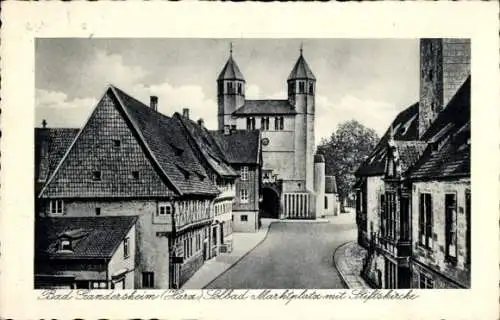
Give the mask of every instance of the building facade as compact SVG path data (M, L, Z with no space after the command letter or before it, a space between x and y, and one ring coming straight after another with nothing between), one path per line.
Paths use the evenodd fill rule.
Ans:
M364 277L373 287L388 288L470 288L470 80L470 41L461 39L421 39L420 44L421 75L419 103L412 106L401 112L392 123L390 128L368 158L357 171L357 209L358 243L369 250L363 270Z
M316 218L316 211L323 210L323 205L317 207L314 185L314 140L316 79L302 54L302 49L300 55L287 80L288 98L279 100L246 100L245 95L245 79L234 59L232 53L219 75L217 81L218 103L218 131L231 130L260 130L262 135L262 184L263 182L261 212L263 217L312 219Z
M213 228L215 215L214 202L221 193L197 157L179 119L166 117L156 111L156 104L146 106L117 88L110 86L102 97L85 125L78 132L59 160L52 161L57 155L44 156L43 142L39 143L38 180L41 186L37 199L37 216L64 219L68 217L137 216L136 235L136 259L134 288L179 288L212 254L213 243L216 248L221 238L217 227ZM49 159L47 171L44 163L45 159Z

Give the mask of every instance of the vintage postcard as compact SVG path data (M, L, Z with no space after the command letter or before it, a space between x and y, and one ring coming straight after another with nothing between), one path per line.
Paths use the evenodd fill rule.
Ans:
M498 84L498 8L488 3L340 5L230 5L199 3L9 3L3 13L2 52L2 83L0 316L7 318L214 319L266 318L303 319L423 319L496 318L498 313Z

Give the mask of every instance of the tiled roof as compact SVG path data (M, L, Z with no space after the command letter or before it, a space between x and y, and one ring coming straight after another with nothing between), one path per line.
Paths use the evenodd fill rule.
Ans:
M470 76L464 83L430 127L424 134L423 138L429 142L428 150L411 171L408 175L413 179L428 179L452 177L465 177L470 176Z
M244 80L244 77L239 68L237 64L234 60L232 56L231 55L222 70L217 79L220 80Z
M252 114L267 115L282 114L284 115L289 114L293 115L297 113L296 112L293 106L286 100L246 100L244 105L239 108L233 112L233 115L245 115Z
M309 67L302 54L301 54L297 61L288 78L288 80L295 79L310 79L314 80L316 79L314 75Z
M337 192L337 187L336 180L335 176L325 176L325 193L331 193L336 194Z
M427 145L427 143L420 141L393 141L399 153L401 169L402 173L404 173L414 164L415 164L423 153Z
M40 182L46 181L62 158L79 131L79 128L35 128L35 179Z
M390 136L391 126L393 129L394 139L397 141L409 141L418 139L418 103L415 103L398 114L387 131L365 161L361 165L356 172L356 175L360 176L367 175L380 175L384 174L385 162L387 155L387 143Z
M411 171L409 175L412 180L421 180L456 177L470 177L470 128L459 133L445 141L439 150L433 152L430 150L424 155ZM432 148L431 144L428 148Z
M206 128L199 125L193 121L186 118L175 112L173 119L180 122L186 130L186 133L191 137L197 148L200 152L204 159L219 176L226 177L235 177L239 175L231 167L226 158L214 138Z
M47 218L39 218L35 224L35 255L40 258L61 259L109 258L110 259L131 228L137 221L137 216L104 216L102 217L69 217ZM68 239L71 241L72 251L66 250L61 252L59 249L59 242L61 238Z
M216 195L220 193L208 178L204 169L194 155L181 124L155 111L117 88L110 86L61 162L40 193L40 197L45 198L103 197L107 198L118 197L163 197L176 194ZM113 138L122 143L119 149L114 149ZM102 178L94 179L93 174L94 170L101 172ZM141 174L138 179L131 178L134 170Z
M223 131L210 131L226 156L227 160L232 164L258 164L260 160L259 154L260 150L260 132L257 130L236 130L227 135L225 135Z
M169 179L182 193L195 194L218 194L219 192L215 185L207 178L205 170L196 158L189 144L184 131L179 122L173 120L154 110L137 100L133 98L118 88L114 88L128 113L144 138L147 145L150 149Z
M450 101L444 110L442 110L438 116L423 135L421 140L430 140L446 126L449 124L453 124L456 129L461 127L470 120L470 86L471 77L469 76Z

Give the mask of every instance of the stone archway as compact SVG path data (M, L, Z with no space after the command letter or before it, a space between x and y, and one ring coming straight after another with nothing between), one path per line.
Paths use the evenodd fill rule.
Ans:
M263 187L262 192L262 201L260 210L262 218L270 218L279 219L281 206L280 203L280 197L277 191L270 187Z

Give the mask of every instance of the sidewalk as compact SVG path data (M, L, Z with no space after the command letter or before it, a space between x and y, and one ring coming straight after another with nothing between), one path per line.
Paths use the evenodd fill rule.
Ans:
M215 279L234 265L249 253L256 247L266 238L270 225L274 222L280 220L270 219L261 219L262 224L260 229L255 233L245 233L233 232L233 249L231 253L223 253L210 260L206 261L203 265L182 287L182 289L202 289Z
M341 277L349 289L369 289L370 287L362 277L360 274L362 267L363 259L366 255L366 250L353 241L350 241L337 248L334 253L334 258L335 266L339 272Z

